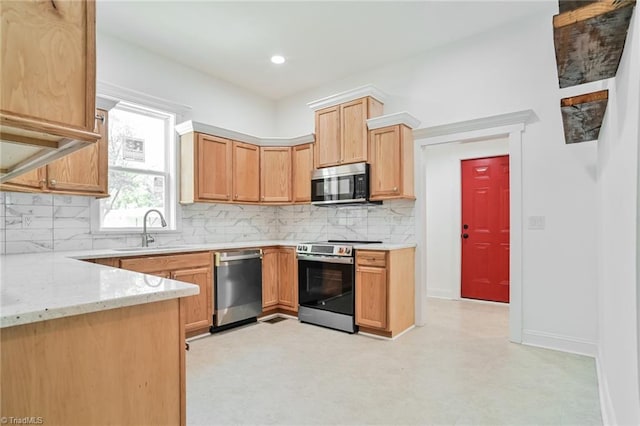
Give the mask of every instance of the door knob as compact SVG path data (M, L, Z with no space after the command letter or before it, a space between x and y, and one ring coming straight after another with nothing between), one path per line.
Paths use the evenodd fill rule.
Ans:
M470 236L466 233L463 233L462 236L462 238L466 239Z

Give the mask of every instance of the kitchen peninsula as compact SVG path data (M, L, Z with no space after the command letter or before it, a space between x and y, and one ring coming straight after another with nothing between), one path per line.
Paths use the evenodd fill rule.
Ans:
M49 424L63 424L71 422L79 424L185 424L185 364L182 298L197 294L199 289L193 285L75 260L64 254L44 254L0 256L0 281L1 295L0 336L2 348L0 364L2 393L0 411L3 418L36 417Z

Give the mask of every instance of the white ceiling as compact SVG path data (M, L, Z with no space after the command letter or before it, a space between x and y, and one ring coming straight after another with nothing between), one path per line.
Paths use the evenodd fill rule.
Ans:
M542 1L418 1L410 2L390 1L312 2L306 1L290 2L149 1L102 0L97 2L97 27L99 32L104 32L272 99L276 100L333 80L413 56L431 49L525 16L549 10L549 3ZM269 58L276 53L287 57L285 65L273 65Z

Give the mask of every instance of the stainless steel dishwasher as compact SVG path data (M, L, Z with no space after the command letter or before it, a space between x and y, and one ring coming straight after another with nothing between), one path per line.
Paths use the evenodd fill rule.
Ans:
M234 326L256 321L257 316L262 312L262 250L257 249L242 250L219 252L215 253L214 290L214 319L210 332L220 331Z

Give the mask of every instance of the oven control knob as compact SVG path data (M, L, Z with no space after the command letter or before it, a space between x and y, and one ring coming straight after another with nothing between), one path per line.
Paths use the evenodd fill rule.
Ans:
M346 248L345 249L345 254L350 255L351 253L351 249L352 248L348 247Z
M338 254L342 254L344 253L344 249L345 248L341 247L339 248L338 249Z

